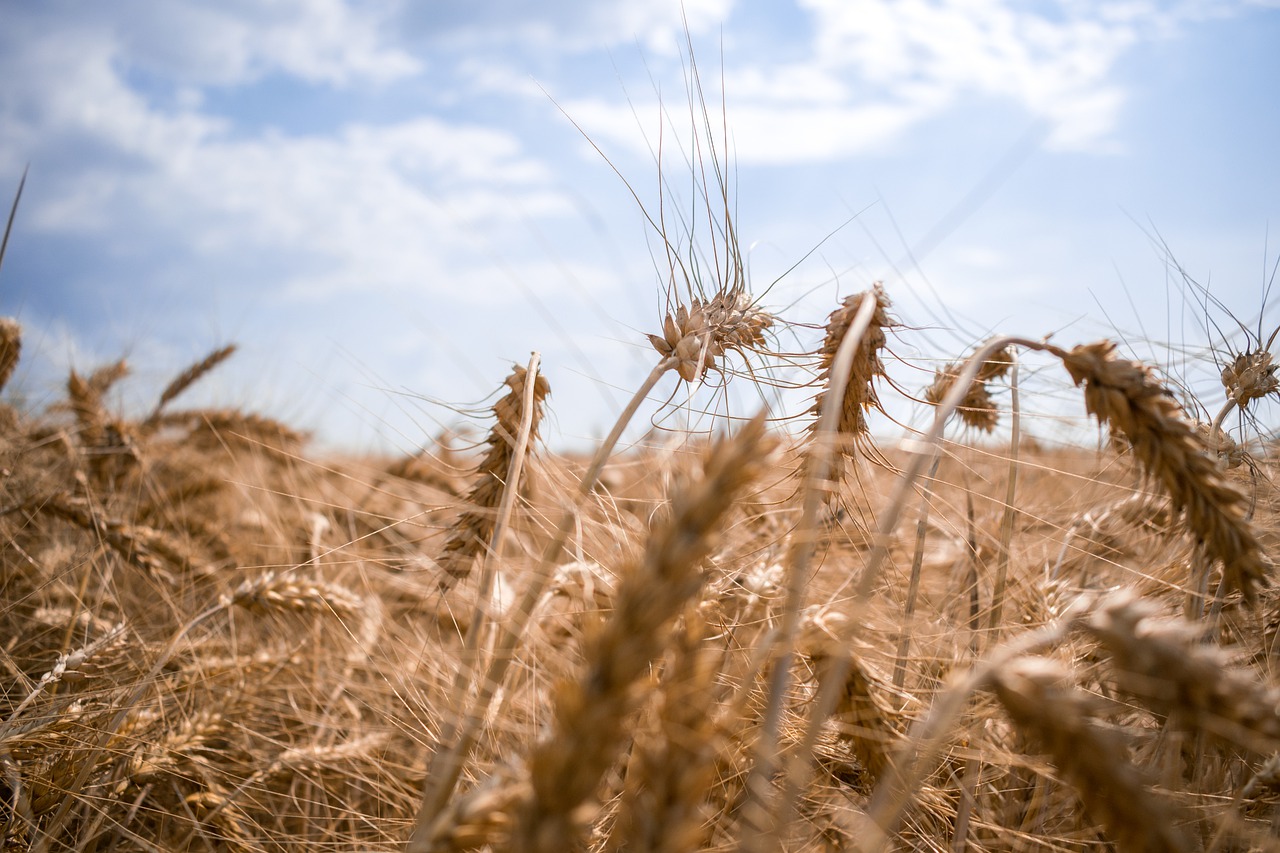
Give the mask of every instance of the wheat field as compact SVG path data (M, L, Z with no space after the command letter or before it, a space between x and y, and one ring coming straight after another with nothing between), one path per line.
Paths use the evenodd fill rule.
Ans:
M68 376L63 400L39 412L0 404L0 521L4 542L0 594L0 826L6 850L491 851L1280 850L1280 695L1275 672L1280 596L1270 585L1279 526L1265 400L1280 393L1268 341L1216 352L1221 384L1194 399L1172 371L1129 359L1115 341L1000 337L930 359L931 381L893 354L915 334L894 315L892 282L850 294L821 317L779 317L750 293L710 128L702 164L711 248L654 220L666 253L665 309L649 335L653 368L593 455L557 453L538 437L553 398L538 355L499 378L483 438L467 446L444 434L402 459L313 454L299 431L251 411L183 408L184 392L235 353L225 346L174 377L149 412L122 414L108 403L130 368L122 361ZM780 363L804 402L793 411L707 406L711 428L655 428L634 439L640 407L693 405L673 390L770 383ZM925 425L884 440L888 396L909 396L929 412ZM1093 442L1045 443L1023 430L1032 417L1070 419ZM19 364L22 328L0 322L0 386ZM1045 377L1069 412L1045 414ZM784 351L780 342L809 335L806 351Z

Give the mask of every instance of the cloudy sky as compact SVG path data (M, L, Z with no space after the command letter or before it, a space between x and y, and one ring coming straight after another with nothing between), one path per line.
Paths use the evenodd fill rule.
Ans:
M0 280L0 309L25 327L24 363L15 388L32 406L50 402L68 365L84 369L124 355L136 371L120 403L148 401L172 374L221 344L237 341L243 349L203 390L206 400L242 404L314 430L328 446L411 448L456 417L442 403L474 407L536 349L553 386L551 439L569 445L599 435L656 358L643 335L660 327L665 255L640 205L683 244L709 168L707 140L695 144L693 119L710 118L752 284L767 306L794 320L820 324L838 299L882 279L912 331L899 347L905 357L955 356L987 333L1005 331L1073 343L1114 328L1144 357L1171 358L1156 342L1205 343L1198 292L1172 269L1175 262L1240 318L1255 322L1280 245L1280 54L1280 7L1277 3L1037 0L798 0L793 2L610 0L440 2L316 0L73 3L0 0L0 192L7 205L27 164L30 174ZM689 41L707 105L691 104ZM801 330L781 344L810 347L816 333ZM929 377L908 369L899 380L918 389ZM694 233L698 250L713 258L713 241Z

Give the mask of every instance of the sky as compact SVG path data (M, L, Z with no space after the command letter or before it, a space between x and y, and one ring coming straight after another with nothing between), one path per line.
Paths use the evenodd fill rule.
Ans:
M762 306L801 326L780 328L779 349L813 348L827 314L843 297L883 280L904 328L895 343L894 379L911 393L928 384L936 358L953 358L996 331L1071 344L1109 334L1177 374L1187 351L1250 343L1230 317L1267 336L1280 317L1266 291L1280 248L1280 51L1280 4L1269 1L912 0L453 2L313 0L72 3L0 0L0 196L6 206L30 169L0 277L0 310L24 326L23 362L8 394L37 409L58 400L67 373L125 357L134 370L114 402L144 408L182 367L228 342L242 349L193 393L191 403L241 405L313 431L321 447L409 451L471 411L483 410L511 368L539 351L552 391L546 435L555 446L578 447L602 435L656 360L645 334L659 331L668 293L665 253L655 222L713 278L724 241L706 227L708 193L718 218L727 198L752 287ZM772 400L777 410L803 411L794 395ZM672 380L657 396L687 395Z

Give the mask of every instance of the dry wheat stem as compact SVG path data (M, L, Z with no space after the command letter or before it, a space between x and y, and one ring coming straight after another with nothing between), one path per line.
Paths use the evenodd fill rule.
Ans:
M989 624L990 636L993 641L1001 629L1002 616L1012 540L1017 514L1015 503L1019 464L1021 415L1018 379L1018 366L1016 350L1008 348L1008 371L1011 393L1010 412L1011 429L1010 435L1009 466L1006 485L1005 504L1000 531L1000 543L992 595L991 614Z
M487 618L492 606L489 597L496 573L496 561L501 557L501 547L519 491L519 484L528 445L537 425L539 397L538 393L540 354L533 352L524 374L522 412L496 520L487 546L479 555L481 569L473 612L463 643L463 664L459 669L454 683L453 696L462 706L451 709L459 717L465 712L465 699L469 695L480 664L479 651Z
M512 841L512 850L534 853L557 853L575 848L582 829L592 822L594 809L589 802L620 747L627 717L637 700L635 688L667 644L669 626L706 580L699 564L710 552L723 515L732 507L739 493L760 474L770 455L763 412L747 423L735 436L718 441L706 455L703 474L695 481L675 490L667 519L655 526L640 563L622 577L615 601L615 608L598 635L586 643L587 660L582 677L557 690L553 732L536 747L528 760L533 795L521 809Z
M441 594L446 593L460 580L470 574L477 557L492 540L496 524L495 511L510 491L511 470L517 450L523 455L523 448L517 448L516 438L523 428L520 418L526 409L525 398L532 395L533 402L528 435L536 439L541 413L540 404L549 392L549 386L545 377L517 366L503 383L511 390L494 404L495 422L486 439L488 448L478 468L478 478L467 498L467 507L452 525L438 561L442 571L437 585Z
M3 236L0 240L0 268L2 268L5 255L7 251L7 246L14 224L25 184L29 168L29 162L24 168L23 173L18 185L7 220Z
M918 596L929 521L933 498L933 491L942 456L935 453L929 471L923 478L912 563L897 645L896 659L892 681L895 687L902 688L905 683L906 667L911 645L911 622L914 616Z
M793 534L789 553L788 582L781 629L769 687L768 704L757 745L755 760L747 785L747 801L743 808L746 822L756 830L745 835L742 848L745 853L776 843L773 833L788 822L788 804L782 799L769 797L769 790L778 759L778 745L782 714L790 684L795 641L813 554L815 549L817 524L825 483L831 471L840 431L850 408L845 396L856 392L851 387L854 378L866 384L871 376L851 375L855 357L863 354L858 350L880 306L883 291L871 291L864 295L836 350L828 375L828 385L806 459L801 518ZM851 408L861 416L861 406L856 402Z
M521 598L504 623L495 642L491 659L469 711L461 720L447 720L436 752L431 761L423 800L415 821L415 828L408 847L408 853L423 853L430 849L432 827L452 796L460 772L476 742L493 699L504 680L509 666L514 657L513 651L523 633L550 579L549 568L560 553L574 527L578 509L591 492L621 435L640 406L662 377L677 366L678 358L664 358L651 371L631 399L609 434L598 448L569 505L564 512L555 534L542 555Z

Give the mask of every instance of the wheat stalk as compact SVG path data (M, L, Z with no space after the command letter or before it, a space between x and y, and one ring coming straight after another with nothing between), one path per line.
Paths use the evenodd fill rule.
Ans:
M511 849L552 853L570 849L595 812L587 804L616 755L627 716L636 703L635 687L666 644L668 626L705 582L699 564L711 550L721 520L740 492L763 472L769 452L762 414L748 422L734 437L717 442L706 454L701 478L676 489L671 499L670 516L654 528L639 564L623 574L615 598L615 609L598 634L587 643L587 659L582 678L561 686L557 693L552 734L536 747L528 761L533 796L520 810Z

